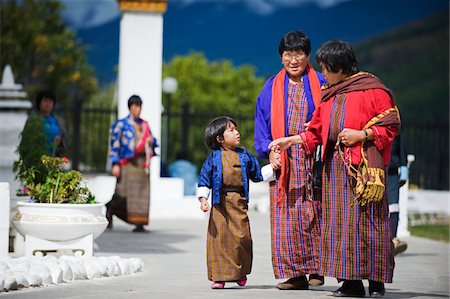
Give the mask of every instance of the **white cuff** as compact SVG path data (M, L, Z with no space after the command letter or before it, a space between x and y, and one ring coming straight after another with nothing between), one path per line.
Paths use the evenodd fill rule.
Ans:
M261 172L263 179L263 181L270 182L275 180L276 179L275 172L270 164L267 164L261 168Z
M399 211L399 204L395 203L396 204L389 204L389 213L398 213Z
M202 186L203 187L198 187L197 192L197 197L200 198L200 197L204 197L208 199L208 198L210 194L210 189L208 187Z

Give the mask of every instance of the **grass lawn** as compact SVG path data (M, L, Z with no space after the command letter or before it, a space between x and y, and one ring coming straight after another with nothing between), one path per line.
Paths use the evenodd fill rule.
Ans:
M421 226L413 226L408 228L412 235L428 238L435 240L447 242L448 244L449 240L449 234L450 232L449 225L425 225Z

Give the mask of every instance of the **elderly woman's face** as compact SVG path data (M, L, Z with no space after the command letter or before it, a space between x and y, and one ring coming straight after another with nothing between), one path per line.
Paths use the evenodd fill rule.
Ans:
M282 55L282 62L286 71L291 79L295 80L300 79L307 66L309 62L309 55L306 55L303 51L284 51Z
M335 73L331 71L329 71L324 63L320 62L321 70L322 68L322 73L325 77L328 83L331 85L335 84L343 80L346 76L347 75L343 74L341 70L339 72Z

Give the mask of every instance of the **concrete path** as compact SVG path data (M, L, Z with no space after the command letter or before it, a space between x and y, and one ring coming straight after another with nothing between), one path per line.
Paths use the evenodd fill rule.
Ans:
M94 255L99 256L118 255L122 257L134 257L141 258L145 264L144 272L127 276L89 280L36 288L29 288L0 294L0 298L31 298L35 299L70 298L88 298L103 299L126 298L138 299L143 298L312 298L331 298L331 292L340 286L334 278L327 278L325 286L313 288L307 291L280 291L273 286L279 281L274 279L271 266L269 214L253 212L249 212L254 245L254 255L253 268L246 287L242 288L233 283L227 284L225 290L212 290L206 276L205 245L207 218L194 220L156 219L150 223L151 233L131 233L132 227L115 218L114 229L106 232L97 239L99 249ZM396 257L396 265L394 283L386 285L387 291L385 298L449 298L449 244L413 237L403 239L408 242L409 248L405 253Z

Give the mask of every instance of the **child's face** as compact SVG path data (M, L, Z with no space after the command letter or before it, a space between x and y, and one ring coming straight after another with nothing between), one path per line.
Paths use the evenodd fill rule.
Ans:
M228 149L233 149L240 144L240 134L235 125L231 122L229 122L227 128L224 133L222 138L220 138L219 142L221 143L223 148Z

